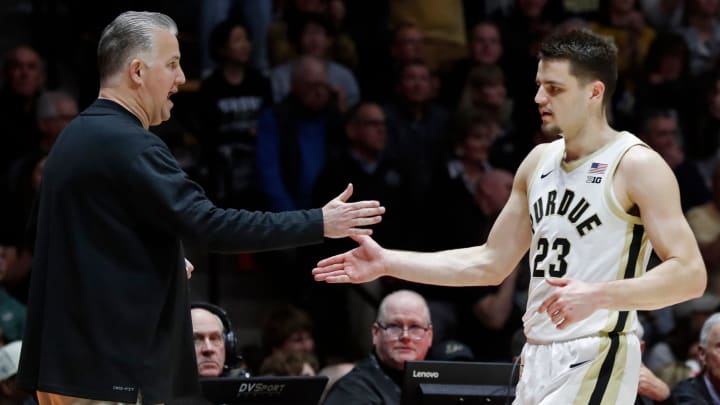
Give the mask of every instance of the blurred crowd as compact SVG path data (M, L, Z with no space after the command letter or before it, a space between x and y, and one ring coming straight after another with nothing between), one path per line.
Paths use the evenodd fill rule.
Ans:
M198 44L193 60L181 61L197 71L173 98L173 119L153 129L169 146L191 179L200 184L218 206L273 211L312 208L339 194L350 181L354 186L353 200L378 199L387 209L383 222L374 228L374 237L386 247L427 251L481 245L510 192L514 173L522 158L538 143L553 141L542 133L534 99L537 43L553 30L588 29L612 38L618 48L619 81L608 112L613 128L634 132L667 161L678 179L683 209L697 238L709 273L708 292L700 299L661 310L642 313L646 366L670 386L699 372L698 342L701 325L720 305L720 25L720 0L445 0L348 1L344 0L226 0L197 3L196 23L185 31L180 19L180 47ZM289 360L305 371L359 360L369 353L368 327L376 319L379 302L392 291L410 289L422 294L429 308L434 342L428 357L449 359L458 346L465 360L511 361L518 353L529 272L524 262L500 286L463 288L428 287L385 278L364 286L314 284L309 271L318 259L352 248L352 240L332 240L321 246L242 256L244 269L279 273L276 286L293 308L298 327L273 332L272 319L265 325L268 338L256 347L239 348L251 373L287 369ZM18 43L3 55L0 96L0 338L7 343L22 339L28 282L32 267L32 244L26 231L47 155L62 129L97 96L92 45L105 21L85 24L81 35L59 48L48 49L50 33L38 22L38 42ZM288 338L313 356L289 359L272 348L288 344ZM69 10L77 4L57 2Z

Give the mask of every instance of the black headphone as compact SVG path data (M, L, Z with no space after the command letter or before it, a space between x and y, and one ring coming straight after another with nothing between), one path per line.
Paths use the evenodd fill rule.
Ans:
M190 306L191 309L197 308L206 310L215 315L220 319L223 327L223 331L225 351L225 368L228 369L232 368L238 364L242 358L239 353L237 339L234 333L228 314L222 307L206 302L193 302Z

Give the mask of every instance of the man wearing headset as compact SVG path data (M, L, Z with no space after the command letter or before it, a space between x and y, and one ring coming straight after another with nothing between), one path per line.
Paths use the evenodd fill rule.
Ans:
M193 335L198 371L201 378L206 377L236 376L244 375L245 371L241 368L236 368L239 358L236 351L237 347L230 322L224 309L208 303L192 303L191 312Z

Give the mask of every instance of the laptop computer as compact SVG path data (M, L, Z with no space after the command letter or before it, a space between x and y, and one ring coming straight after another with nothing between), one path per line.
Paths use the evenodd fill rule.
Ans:
M297 405L317 405L328 379L326 376L260 376L262 377L236 378L204 378L200 380L201 388L203 397L214 404L268 405L272 404Z
M429 361L409 361L405 363L401 401L400 405L433 405L456 404L460 403L469 405L476 404L504 404L512 402L518 378L517 368L511 363L498 363L455 361Z

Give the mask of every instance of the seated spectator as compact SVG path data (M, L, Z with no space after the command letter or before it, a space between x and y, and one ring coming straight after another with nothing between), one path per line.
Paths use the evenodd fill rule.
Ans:
M26 392L19 389L16 383L15 378L18 368L22 343L21 341L14 341L0 348L0 405L36 405L37 403L33 397Z
M200 18L199 39L201 44L207 44L213 29L225 19L242 19L247 22L248 34L254 38L254 45L251 50L250 63L255 69L265 72L269 68L268 54L267 33L273 18L273 3L262 0L226 0L221 1L201 2L199 14ZM205 78L214 65L211 60L210 50L206 47L201 49L202 57L201 70L200 75Z
M278 353L284 353L299 352L303 353L314 354L315 346L315 341L313 335L313 324L311 319L305 311L291 305L287 305L275 309L269 313L264 322L262 329L262 340L264 349L268 356Z
M266 204L265 210L277 212L312 206L312 194L317 180L329 157L343 144L341 102L335 89L329 82L327 64L317 57L306 55L301 57L294 63L291 78L291 92L279 103L263 111L258 122L257 153L257 169L260 190ZM293 303L301 302L313 280L308 273L294 270L313 266L307 255L307 249L293 248L267 253L254 255L261 267L283 272L276 284L281 295Z
M249 65L250 53L253 48L253 42L246 24L236 19L230 19L222 22L212 30L209 42L210 54L218 66L207 79L203 80L198 91L198 113L200 138L203 142L208 161L211 179L208 190L218 203L228 207L251 209L261 207L256 178L255 150L258 118L261 111L272 103L271 85L268 79Z
M310 56L320 59L326 66L328 80L339 97L340 105L343 110L356 104L360 98L360 91L354 75L348 68L329 59L329 51L332 40L332 27L330 23L324 16L315 14L307 14L302 20L297 32L291 33L297 42L300 56ZM274 102L281 102L291 90L291 78L293 69L298 62L298 57L288 62L272 69L271 76Z
M679 382L672 390L672 394L675 404L680 405L688 404L697 405L709 405L719 403L720 393L720 313L715 313L706 320L701 330L700 335L699 353L702 367L702 371L698 376Z
M305 352L275 352L264 360L260 368L260 375L281 376L314 376L318 374L319 366L317 359L313 354Z
M379 307L377 321L373 324L371 329L374 351L365 359L358 362L353 370L335 383L325 398L324 405L344 405L354 403L395 405L399 404L401 392L403 370L406 361L424 360L432 342L433 335L429 310L423 297L416 293L408 290L400 290L390 294L384 298Z
M191 314L198 372L201 377L249 376L243 368L237 367L240 363L240 358L237 353L237 342L228 316L224 308L208 303L199 302L191 304Z
M458 115L465 116L476 114L485 114L496 127L496 134L506 134L512 131L514 127L511 119L513 114L513 100L508 97L503 69L496 65L479 65L472 68L467 77L458 106Z
M393 26L392 39L390 45L390 52L393 62L394 68L399 68L408 63L424 60L426 55L425 44L426 38L421 29L415 24L411 22L403 22ZM394 73L398 73L395 69Z
M325 163L326 158L333 146L338 144L342 118L333 90L328 81L326 64L314 56L303 56L294 66L291 79L291 93L281 102L262 112L258 124L257 157L261 191L265 194L271 211L282 211L310 207L312 190L316 180Z

